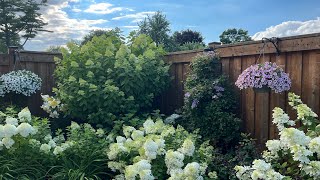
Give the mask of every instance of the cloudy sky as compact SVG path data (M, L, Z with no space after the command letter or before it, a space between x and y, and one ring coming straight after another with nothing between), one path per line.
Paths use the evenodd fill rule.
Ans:
M219 41L219 36L225 29L232 28L242 28L248 30L250 35L257 40L263 37L279 37L311 33L320 32L320 0L216 0L119 0L48 0L49 4L41 10L44 20L49 24L45 27L54 33L41 33L35 38L29 41L25 46L25 50L43 50L52 45L62 45L71 40L79 40L91 30L98 29L109 29L117 27L121 28L125 35L137 28L137 23L147 16L152 14L156 11L162 11L170 22L172 32L177 30L190 29L201 32L205 39L206 43L215 41Z

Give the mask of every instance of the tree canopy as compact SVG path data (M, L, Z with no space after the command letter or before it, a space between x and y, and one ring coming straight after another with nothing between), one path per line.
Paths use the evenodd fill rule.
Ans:
M223 32L219 37L220 37L220 41L224 44L232 44L238 42L250 41L252 40L250 36L248 35L248 31L241 29L231 28L233 29L228 29L224 31Z
M92 30L85 36L84 37L80 44L81 46L85 44L93 39L93 37L97 36L98 37L104 35L108 37L119 37L120 40L123 40L124 39L121 34L123 32L119 29L121 28L116 27L116 28L109 30L100 29Z
M0 16L1 14L0 23L0 42L2 43L1 47L2 46L8 47L14 45L19 45L23 46L30 38L34 38L38 32L43 31L49 31L44 29L44 26L48 24L45 23L41 17L41 13L39 12L40 8L46 4L46 1L42 0L40 3L39 0L0 0ZM20 39L24 37L24 42L20 44Z
M183 30L179 32L180 31L175 31L172 36L174 42L178 44L178 45L182 45L186 43L203 43L204 38L202 36L200 32L189 30L191 29L186 29L188 30Z

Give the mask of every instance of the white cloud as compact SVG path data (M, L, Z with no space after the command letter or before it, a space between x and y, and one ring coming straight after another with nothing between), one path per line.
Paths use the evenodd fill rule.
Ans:
M287 21L275 26L268 27L265 31L258 32L251 37L255 40L260 40L264 37L270 38L271 37L282 37L298 35L314 33L319 33L320 31L320 19L318 16L318 18L314 20L302 21Z
M52 33L45 32L41 32L34 38L29 40L25 45L25 49L30 50L43 50L53 45L63 45L67 42L71 40L81 40L83 36L87 34L90 30L101 29L108 30L112 28L107 27L101 28L103 24L109 21L102 19L80 19L70 18L67 13L62 8L70 7L68 3L72 1L75 2L78 0L51 0L48 5L41 9L42 17L48 24L45 28L46 29L54 32ZM97 27L100 25L101 27Z
M121 26L124 28L132 30L136 30L140 27L138 26L133 26L127 25L129 26Z
M72 11L77 13L82 11L82 10L77 8L73 8Z
M88 9L84 10L84 12L98 14L110 14L117 11L122 11L126 9L127 8L119 7L113 7L113 5L109 3L98 3L96 4L91 4Z
M132 22L138 22L142 20L148 16L148 15L152 15L156 13L153 11L149 11L147 12L141 12L133 14L129 14L125 15L112 18L112 20L116 20L129 19L133 19Z

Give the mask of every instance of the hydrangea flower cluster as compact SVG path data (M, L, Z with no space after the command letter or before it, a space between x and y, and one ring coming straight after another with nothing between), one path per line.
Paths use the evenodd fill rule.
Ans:
M19 70L17 71L12 71L8 73L1 76L0 77L0 96L4 97L3 96L8 93L22 94L25 96L32 96L30 95L37 93L35 92L41 89L42 82L41 78L37 75L30 71L24 70Z
M197 149L196 149L193 138L191 136L183 139L175 139L178 137L182 138L177 134L180 132L186 132L179 126L176 130L173 126L164 124L160 119L155 122L148 118L140 129L129 126L123 126L123 132L124 136L117 136L115 143L110 144L109 149L107 154L109 159L108 167L114 171L121 173L114 179L120 179L133 180L137 178L149 180L166 177L171 180L202 179L205 174L207 167L206 162L196 162L191 159L195 154ZM165 165L166 170L162 170L158 169L156 173L152 171L152 166L162 167ZM179 141L181 143L169 143L173 140ZM158 172L166 173L159 176ZM185 163L187 158L191 162ZM163 158L165 163L165 164L156 164L159 163L163 163Z
M42 109L49 114L50 117L54 118L58 118L59 116L59 112L61 112L64 105L65 104L62 104L60 100L53 97L54 96L45 95L41 95L43 102L43 104L41 106Z
M235 83L236 86L241 89L245 89L250 87L253 88L257 88L268 87L275 91L277 93L278 93L289 90L291 86L291 81L288 74L283 71L283 69L278 66L274 63L268 62L264 62L266 63L260 64L252 65L242 72Z
M293 120L289 120L289 116L280 108L274 108L273 121L277 126L279 130L279 140L269 140L266 144L267 150L263 152L263 160L256 160L253 162L253 166L236 166L235 169L237 172L237 177L244 180L251 179L265 179L269 180L278 179L283 179L287 176L296 176L288 178L309 179L317 179L320 175L320 127L319 120L317 120L317 116L307 105L303 104L299 96L289 92L290 105L297 110L298 115L297 120L302 122L303 128L307 129L307 134L303 131L290 126L294 126L295 124ZM296 167L298 173L282 175L274 169L280 170L285 173L292 171ZM276 164L285 160L286 161L286 165ZM290 166L290 171L286 169L280 169L285 168ZM299 116L299 113L303 114Z
M5 124L0 124L0 150L2 150L4 146L6 149L10 149L15 143L15 139L20 137L25 138L31 135L33 135L37 132L37 128L29 124L31 121L31 114L27 107L18 114L18 119L8 116L6 117Z

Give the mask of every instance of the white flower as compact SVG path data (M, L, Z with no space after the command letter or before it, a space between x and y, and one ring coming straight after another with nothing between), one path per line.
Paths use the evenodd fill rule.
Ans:
M31 120L31 114L28 108L27 107L23 109L18 113L18 119L19 117L20 122L30 122Z
M154 124L153 120L149 119L147 119L143 124L144 129L147 135L148 134L157 132L156 128L155 127L155 122Z
M309 144L308 146L311 151L318 154L318 157L320 157L320 137L315 137L317 138L312 139Z
M309 120L305 118L308 117L312 117L316 118L318 117L317 114L312 111L311 108L310 108L305 104L300 104L296 107L297 113L298 118L297 116L297 118L301 120L304 125L311 125L312 122L308 121Z
M264 162L266 161L260 160L255 160L254 159L252 168L255 169L263 171L266 171L270 169L271 168L271 164L269 163Z
M137 129L133 128L135 127L129 126L123 126L123 132L126 138L129 138L130 137L132 132Z
M188 163L184 169L184 175L190 178L194 179L198 179L200 175L200 165L196 162L191 162L193 163Z
M184 157L185 156L181 153L177 151L168 150L165 156L165 163L167 167L167 173L170 174L172 173L172 170L177 169L181 169L183 167L184 163L183 164Z
M156 158L158 147L157 143L155 142L151 139L147 139L143 146L143 147L145 151L145 155L149 158L147 159L153 160L151 159L156 159Z
M273 119L272 123L276 124L276 125L280 132L281 131L285 128L285 124L286 125L294 126L295 124L295 122L289 119L289 116L280 108L277 107L273 109L273 115L272 113Z
M53 152L54 155L58 155L62 153L64 150L62 147L58 146L56 146Z
M41 145L41 142L35 139L30 139L29 142L30 145L34 147L37 147Z
M8 149L10 149L15 142L12 138L8 137L4 137L2 140L3 145Z
M193 141L189 139L185 139L184 143L183 143L181 148L177 150L179 151L185 155L188 156L192 156L194 152L195 148Z
M42 144L40 147L40 151L47 153L49 153L51 149L51 146L47 144Z
M4 126L0 124L0 138L1 138L5 137L4 130Z
M17 127L16 131L17 129L17 133L19 133L22 137L26 137L34 131L35 131L34 129L30 124L26 123L22 123Z
M174 124L176 119L180 118L182 116L177 114L172 114L172 115L168 117L163 121L167 124Z
M143 170L139 172L140 179L143 180L154 180L155 179L153 175L152 176L152 171L149 169L145 170Z
M52 147L52 148L56 147L56 145L55 141L51 140L48 142L48 145Z
M112 160L116 159L118 154L122 152L126 152L129 150L125 147L124 147L123 143L112 143L109 147L109 151L107 153L108 158L111 160Z
M131 135L132 139L135 140L139 138L144 137L144 132L139 130L134 130Z
M6 123L9 124L16 126L18 125L18 120L16 118L8 117L6 119Z
M71 130L76 130L80 129L80 127L78 123L72 121L70 126Z
M49 134L45 136L44 139L44 140L48 142L48 141L52 140L52 136Z
M310 143L311 138L307 136L306 136L304 132L294 128L285 128L284 130L280 132L280 141L287 145L287 146L300 145L305 146Z
M3 126L3 129L4 137L8 137L9 138L17 134L17 130L16 126L15 126L11 124L7 124Z
M313 153L304 146L299 145L295 145L290 147L291 151L291 152L293 155L293 160L298 161L300 161L302 163L309 163L310 161L308 157L308 156L312 156Z
M127 139L122 136L117 136L116 139L117 143L122 143L126 141L126 140Z
M105 133L103 129L99 128L98 130L97 128L96 135L99 137L103 137Z
M318 178L320 175L320 161L309 161L311 162L307 165L304 165L302 168L302 169L304 172L312 177Z
M280 150L281 150L281 142L278 140L268 140L266 143L266 147L267 147L269 151L276 152Z

